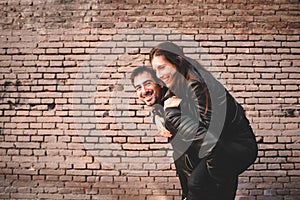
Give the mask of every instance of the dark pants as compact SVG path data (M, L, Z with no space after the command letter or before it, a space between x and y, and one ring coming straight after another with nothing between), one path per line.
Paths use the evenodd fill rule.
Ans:
M192 172L191 174L187 174L186 170L177 170L179 175L180 181L182 187L183 197L187 197L187 200L234 200L238 183L238 177L232 177L231 179L221 183L212 178L208 172L206 164L206 159L202 159L201 161Z
M211 176L208 172L206 164L206 159L202 159L201 161L193 171L191 175L188 179L188 187L187 200L233 200L235 197L236 192L238 183L238 176L232 177L229 179L221 183L211 177Z
M182 159L187 155L184 155L174 162L179 176L183 194L183 198L187 196L187 200L234 200L238 183L238 175L244 171L255 161L257 154L257 146L256 141L250 138L239 141L235 141L225 142L227 141L218 142L213 151L206 157L200 160L197 165L194 165L192 170L188 167L185 159Z

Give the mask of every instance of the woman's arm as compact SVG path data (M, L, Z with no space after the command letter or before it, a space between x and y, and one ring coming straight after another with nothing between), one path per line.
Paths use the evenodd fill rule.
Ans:
M165 124L168 130L173 134L179 134L186 140L194 140L199 139L204 137L208 127L209 123L209 101L208 92L204 84L197 81L191 81L188 88L187 93L188 99L169 98L169 99L165 101L164 110L165 108Z

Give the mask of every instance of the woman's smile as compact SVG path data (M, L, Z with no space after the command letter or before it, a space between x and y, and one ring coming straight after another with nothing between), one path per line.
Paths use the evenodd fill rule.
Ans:
M152 60L152 65L154 70L155 70L158 77L159 78L165 83L168 88L173 88L171 87L175 84L174 83L175 76L177 72L176 66L171 63L163 56L154 56Z

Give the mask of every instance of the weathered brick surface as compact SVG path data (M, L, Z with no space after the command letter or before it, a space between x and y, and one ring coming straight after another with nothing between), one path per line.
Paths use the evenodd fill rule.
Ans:
M159 42L170 40L182 46L187 55L199 61L225 85L245 108L259 143L259 156L254 165L240 176L237 199L249 200L256 199L300 199L300 179L299 108L300 94L299 90L300 78L300 5L298 0L275 1L235 0L222 1L202 0L189 1L165 0L151 2L143 0L110 1L62 0L1 0L0 5L0 72L1 93L0 142L0 199L145 199L150 200L169 199L180 200L180 186L175 174L171 148L166 139L157 135L148 108L137 100L129 79L130 73L136 65L148 64L148 51Z

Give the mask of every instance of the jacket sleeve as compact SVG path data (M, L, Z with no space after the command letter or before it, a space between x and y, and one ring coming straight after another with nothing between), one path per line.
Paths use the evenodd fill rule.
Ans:
M210 116L210 103L208 91L206 85L197 81L192 81L188 84L187 97L189 98L182 99L181 103L180 103L179 107L173 108L166 108L165 113L165 124L167 129L173 134L179 134L184 140L191 141L201 139L205 137L209 124Z

